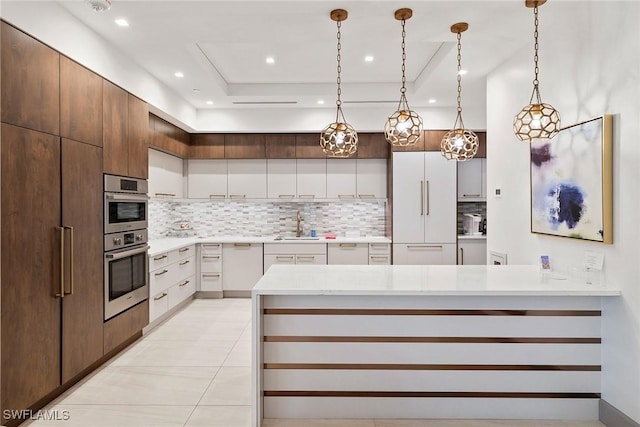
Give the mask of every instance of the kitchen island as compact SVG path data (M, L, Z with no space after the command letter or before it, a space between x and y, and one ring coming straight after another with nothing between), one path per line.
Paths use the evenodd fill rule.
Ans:
M259 427L263 418L442 418L597 419L600 394L601 354L601 299L620 295L614 287L589 285L558 274L543 274L534 266L273 266L253 288L253 394L254 402L253 425Z

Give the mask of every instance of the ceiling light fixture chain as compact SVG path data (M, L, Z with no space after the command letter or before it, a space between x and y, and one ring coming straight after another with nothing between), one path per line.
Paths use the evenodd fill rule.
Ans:
M341 99L341 70L342 72L341 63L341 47L342 49L341 40L341 21L337 21L337 54L336 58L337 62L337 77L336 81L337 85L337 97L336 104L338 108L338 111L340 111L342 102ZM338 117L336 116L336 122Z
M534 87L530 101L531 104L535 95L536 97L537 103L541 105L541 98L539 90L539 63L538 65L539 57L538 53L539 49L538 32L539 22L538 13L538 9L537 4L534 8L534 76L533 85Z
M441 154L448 160L464 161L472 159L476 155L479 145L479 141L478 137L473 131L465 129L462 117L462 109L461 105L462 95L461 38L461 34L468 29L468 23L460 22L451 26L451 32L457 33L457 111L453 129L446 133L441 142Z
M401 45L402 53L402 76L400 93L401 94L397 110L388 119L385 125L385 137L389 143L395 146L405 146L415 144L421 136L422 132L422 118L415 112L410 109L406 96L406 20L412 17L412 9L404 8L396 11L394 15L396 20L401 21L402 31L402 41Z

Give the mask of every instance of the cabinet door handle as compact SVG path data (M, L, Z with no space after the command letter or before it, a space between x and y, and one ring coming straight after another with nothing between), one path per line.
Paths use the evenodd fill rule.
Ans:
M357 196L362 199L374 199L375 197L375 195L371 194L361 194Z
M74 275L75 277L74 270L74 228L71 226L65 226L64 228L69 230L70 234L70 244L69 242L70 256L69 264L70 270L70 291L66 295L73 295L74 291Z
M226 198L226 195L222 194L210 194L209 197L211 199L222 199Z
M208 256L204 255L206 256L202 256L203 259L220 259L220 256Z
M191 249L187 247L188 248L185 248L179 249L179 253L183 253L188 251Z
M216 274L203 274L202 276L206 278L219 278L220 276L220 274L218 273Z
M246 195L244 194L232 194L228 196L230 197L228 198L233 199L245 199L246 197Z
M276 260L290 260L290 261L294 259L294 257L292 256L276 256Z
M294 198L295 196L292 194L281 194L277 196L279 197L277 198L286 198L286 199L290 198Z
M251 244L249 243L233 243L234 247L251 247Z
M188 260L186 260L178 264L181 266L183 266L189 263L190 261Z
M355 199L355 195L348 194L344 194L340 195L339 193L338 198L341 199Z
M315 195L298 195L298 198L312 199L315 198Z
M341 243L340 242L339 247L352 248L358 247L356 243Z
M389 257L387 256L376 256L373 255L370 257L373 261L373 259L382 260L386 260L384 261L388 260Z
M296 259L301 260L308 260L313 261L315 258L316 257L312 255L310 256L304 256L300 255L296 257L298 258Z
M388 249L388 244L377 244L373 243L369 245L373 248Z
M157 261L167 258L167 255L160 255L162 256L154 257L153 260L156 261Z
M410 249L441 249L444 247L441 245L407 245L407 248Z
M202 244L203 247L207 247L218 248L220 247L220 244Z
M480 194L463 194L463 197L479 197L482 195Z
M183 287L187 285L187 284L191 282L188 280L185 281L185 282L179 285L179 287Z
M426 182L426 201L427 205L426 210L426 215L428 216L430 213L430 183L428 179Z
M420 215L423 216L424 214L424 181L421 180L420 183Z
M154 297L154 300L157 301L167 296L168 294L165 292L163 292L160 296Z
M155 196L158 197L175 197L176 195L177 194L169 193L155 193Z
M464 265L464 255L463 248L460 248L460 265Z
M166 274L169 271L167 270L166 269L162 271L157 273L154 273L155 276L158 276Z
M56 227L60 232L60 292L55 294L56 297L63 298L65 295L64 285L65 281L65 273L64 275L65 267L65 255L64 257L65 249L65 227Z

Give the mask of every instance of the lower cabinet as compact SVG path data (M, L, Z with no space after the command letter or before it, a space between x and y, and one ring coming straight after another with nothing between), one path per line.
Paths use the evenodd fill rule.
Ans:
M302 264L323 265L327 264L327 245L323 243L295 243L291 244L285 243L275 243L271 244L264 244L264 262L263 271L266 272L272 264L286 264L290 265L297 264Z
M487 249L486 239L458 239L458 265L487 265Z
M262 276L263 270L263 245L259 243L225 243L222 247L222 270L224 274L222 278L222 288L224 296L235 297L239 297L250 296L250 292L253 287Z
M195 284L196 264L195 245L191 245L165 253L150 257L150 281L149 321L152 322L177 305L195 293Z
M456 265L456 244L393 244L393 264L398 265Z
M369 264L369 245L365 243L328 243L327 260L329 265L365 265Z
M368 265L391 265L391 243L369 243L368 254Z
M200 283L199 290L205 292L219 292L221 298L222 288L222 243L204 243L200 245L200 274L199 272Z

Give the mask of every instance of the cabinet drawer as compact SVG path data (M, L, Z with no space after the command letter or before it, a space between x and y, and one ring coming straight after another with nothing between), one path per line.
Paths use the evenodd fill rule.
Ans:
M155 295L167 289L174 284L179 279L178 272L178 267L177 263L175 263L170 265L166 265L154 271L150 272L150 295Z
M327 255L328 264L333 265L366 265L369 263L368 258L368 244L362 243L333 243L328 245L328 257Z
M264 262L263 271L266 272L271 265L275 264L294 265L295 263L295 255L291 254L264 254Z
M222 291L222 273L201 273L200 290L202 291Z
M202 254L200 259L201 263L200 265L201 269L201 272L222 272L222 254Z
M151 297L149 303L149 321L151 322L163 314L167 312L168 308L168 301L169 291L165 290Z
M377 254L379 255L374 254L370 254L369 257L369 265L390 265L391 263L391 255L389 254Z
M191 257L195 255L195 245L190 245L192 246L188 246L172 251L172 255L170 255L169 259L175 258L176 260L180 260Z
M326 265L327 261L327 255L309 254L296 254L296 264L301 265L307 264L320 265Z
M149 257L149 270L152 272L168 264L169 262L169 258L168 253L161 253L163 254L159 254L152 256Z
M456 265L456 244L393 244L393 254L394 264L401 265Z
M391 244L389 243L369 243L369 254L390 254L391 252Z
M200 245L201 251L201 255L208 255L221 254L222 252L222 244L220 243L203 243Z
M188 277L195 275L196 268L195 255L177 262L177 272L175 277L175 281L181 281Z
M174 307L188 298L195 293L195 275L193 275L169 288L168 293L168 310Z
M264 246L264 253L267 254L326 254L326 243L266 243Z

